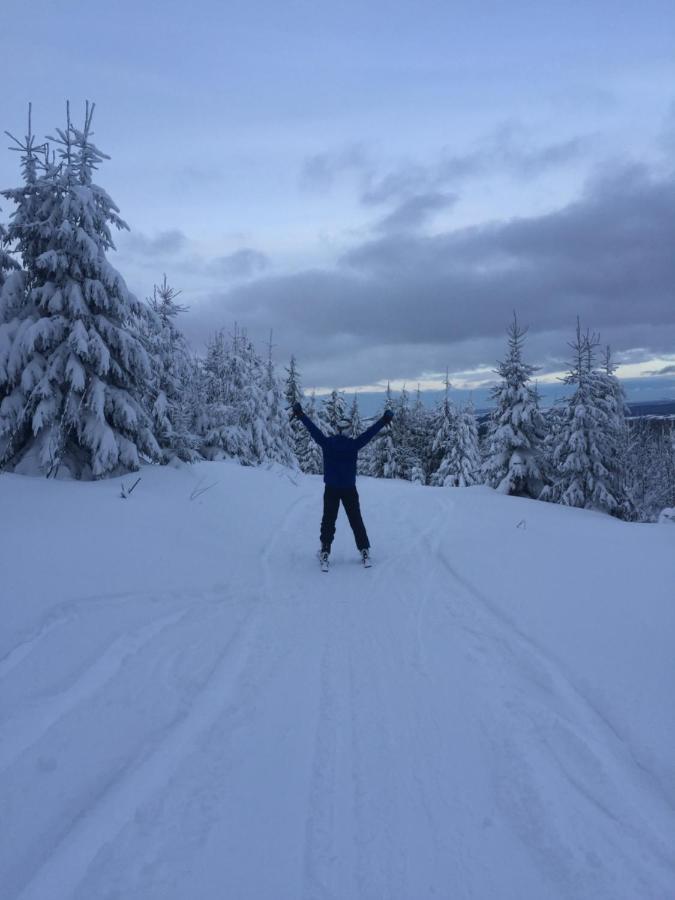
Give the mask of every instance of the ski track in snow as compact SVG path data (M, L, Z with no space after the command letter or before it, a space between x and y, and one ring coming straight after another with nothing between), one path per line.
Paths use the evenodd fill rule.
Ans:
M444 602L451 616L472 640L477 656L485 661L485 670L493 675L484 707L493 712L490 728L503 770L499 775L500 797L522 839L532 848L544 872L565 875L563 884L573 883L580 873L579 861L567 851L563 837L551 830L551 809L558 802L553 785L563 780L589 811L597 829L605 832L609 847L616 844L615 831L620 831L635 845L636 856L650 855L652 869L661 869L664 888L675 867L675 850L666 835L672 834L673 811L652 776L637 763L631 750L599 710L575 687L557 663L510 622L500 611L448 561L438 539L431 542L430 553L443 565L457 587ZM596 868L598 875L594 896L602 896L610 878L600 859L591 859L589 869ZM637 897L662 897L644 879L642 868L634 870ZM616 878L617 893L624 887ZM438 534L439 523L429 531Z
M162 617L133 633L124 634L113 641L102 654L73 685L69 686L57 695L36 703L4 723L3 734L0 738L0 772L8 766L39 739L56 723L76 707L97 693L114 678L128 657L140 652L157 636L187 616L184 611Z
M70 897L99 851L131 820L146 800L164 787L185 756L193 750L200 738L213 724L224 706L232 702L235 695L236 680L244 665L251 635L260 613L256 603L230 640L204 686L192 700L189 711L170 727L158 745L152 748L130 768L120 774L67 834L44 865L19 894L20 900L37 900L51 896L57 885L58 897ZM136 639L137 650L166 628L179 623L185 613L168 617Z
M372 570L344 560L340 542L330 575L322 575L306 544L320 514L317 490L303 486L261 550L259 569L238 586L247 592L232 606L223 602L228 585L196 592L174 592L148 621L113 634L96 660L83 666L74 679L4 722L0 740L0 768L11 774L23 754L36 752L54 728L62 729L132 678L130 666L144 663L148 682L181 689L165 728L141 737L127 760L109 772L96 793L52 835L48 853L24 849L25 861L7 900L177 900L186 896L262 900L417 900L421 898L524 900L526 896L566 900L666 900L675 870L675 854L667 839L675 819L657 786L604 716L576 686L560 664L522 632L449 559L439 537L453 505L450 492L436 499L425 525L403 547L376 556ZM88 604L84 600L60 606L0 660L0 676L17 673L46 642L76 627ZM391 533L407 534L411 511L404 502L389 510ZM235 621L221 647L217 635ZM120 595L109 604L143 597ZM584 850L591 842L603 855ZM187 628L194 645L184 646ZM570 814L579 826L570 832Z

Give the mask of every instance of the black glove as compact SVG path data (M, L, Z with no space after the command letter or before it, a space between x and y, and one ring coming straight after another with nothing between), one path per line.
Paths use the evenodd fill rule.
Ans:
M394 416L394 414L392 410L388 409L386 410L385 410L383 414L383 418L385 419L385 423L388 424L390 423Z
M292 408L293 416L298 418L304 414L301 404L298 402L294 403Z

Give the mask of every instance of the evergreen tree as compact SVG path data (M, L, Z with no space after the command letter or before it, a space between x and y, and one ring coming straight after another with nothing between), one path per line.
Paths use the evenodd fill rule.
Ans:
M545 424L539 409L537 394L529 383L535 368L522 360L522 352L526 329L521 328L514 313L514 319L508 330L509 351L506 359L498 364L497 373L502 381L492 390L491 397L495 403L495 409L492 415L488 433L486 456L483 467L483 476L486 483L504 493L538 497L543 487L544 477L542 465L542 445L545 435Z
M258 465L274 461L292 467L296 465L292 444L292 435L285 407L284 388L274 369L270 344L267 362L263 362L250 339L236 328L228 344L222 331L213 336L208 346L204 369L206 399L200 430L202 437L202 452L209 459L228 457L236 458L244 465Z
M627 459L629 436L627 421L628 409L622 385L614 373L617 367L612 361L610 347L607 345L601 368L592 372L597 402L604 414L604 427L600 433L600 447L603 464L607 471L607 490L617 504L609 510L618 517L625 519L633 519L635 511L629 495L627 480Z
M391 427L385 427L377 438L368 445L370 451L367 457L369 475L380 478L395 478L397 471L397 461L395 448L392 435ZM388 383L382 415L385 410L394 410L394 403L389 382Z
M662 509L675 506L675 421L652 417L636 419L630 426L627 460L627 480L630 498L637 517L642 521L656 521Z
M395 477L407 480L412 480L413 469L419 468L420 462L417 457L414 445L414 436L412 430L412 415L410 407L409 396L405 386L394 404L395 415L391 425L391 431L395 452Z
M555 405L544 413L546 428L544 441L542 443L542 468L544 472L546 485L540 495L540 499L545 500L550 499L552 495L552 485L556 482L555 473L557 463L555 458L556 450L559 444L565 418L565 414L560 402Z
M431 449L433 470L430 479L430 484L436 486L455 486L458 466L457 453L457 411L449 396L450 383L446 372L445 390L444 399L440 404L433 419L432 426L433 439Z
M471 400L459 411L457 418L456 437L456 463L453 476L455 485L461 487L471 486L480 483L481 471L481 460L479 447L477 423L473 404Z
M9 238L5 226L0 222L0 298L2 295L3 287L9 273L20 270L20 266L10 254L9 249ZM0 305L0 322L3 322L2 309L2 305Z
M3 256L0 293L0 405L5 397L10 398L0 409L0 466L4 458L11 456L20 437L21 427L26 418L29 390L20 383L20 348L24 338L37 318L35 307L29 305L29 272L22 269L11 272L6 251ZM23 181L22 187L1 191L2 195L14 203L9 228L2 231L3 250L8 245L19 251L24 265L34 271L36 258L44 248L39 211L42 204L48 202L52 192L50 180L40 176L50 169L45 145L37 145L32 131L31 108L29 103L28 129L23 141L8 134L14 145L9 149L21 153L21 170Z
M268 462L275 462L293 468L298 466L294 445L294 438L288 411L286 407L286 394L284 386L276 374L273 362L272 349L273 349L271 333L268 348L268 355L264 378L264 405L261 425L263 426L264 460Z
M347 416L349 423L348 433L350 437L355 438L359 436L364 430L363 422L360 413L357 394L355 393L350 407ZM367 460L362 452L357 456L357 475L363 475L368 474Z
M322 451L318 444L311 438L301 447L301 452L300 463L301 471L307 474L323 474L323 456ZM305 411L307 416L313 421L317 422L316 396L313 390L309 400L306 406Z
M616 514L621 508L621 499L612 494L611 459L611 443L610 436L612 428L607 409L606 385L593 370L594 354L599 338L581 332L580 324L577 319L576 339L570 344L574 356L564 383L574 387L574 393L564 402L561 428L553 455L555 482L542 492L542 498L570 506L596 509Z
M338 430L338 426L348 418L345 398L338 391L334 389L328 397L323 402L322 409L319 415L320 420L320 424L325 433L329 435L336 434Z
M304 399L300 375L297 368L295 357L291 356L289 367L285 369L287 375L285 383L285 394L286 408L289 416L295 402L303 403ZM291 420L292 443L295 456L299 463L305 453L306 440L311 439L307 431L299 420L293 416Z
M25 294L24 280L23 275L18 264L6 249L9 243L6 230L0 223L0 396L0 404L8 390L8 380L6 366L3 361L9 362L9 354L13 341L14 329L9 327L9 323L13 320Z
M357 394L355 393L347 414L347 418L349 422L349 426L347 432L350 437L354 438L358 437L363 430L363 425L360 413Z
M228 350L223 330L219 330L209 339L201 376L204 400L198 427L198 432L201 438L201 452L207 459L238 458L244 452L245 438L239 424L235 402L235 398L240 381L244 381L246 377L238 357L233 360Z
M68 115L65 129L58 129L56 163L47 163L38 175L32 149L24 147L24 193L9 229L27 273L27 295L18 313L8 365L0 363L7 386L0 414L0 463L19 471L35 469L55 475L62 463L76 477L97 477L123 470L137 469L142 457L158 459L159 449L142 402L145 383L150 376L150 362L133 325L142 308L105 256L114 246L110 228L127 229L108 193L93 183L93 174L105 156L91 141L93 106L87 105L83 130L75 128ZM10 200L21 194L20 190L3 192Z
M418 383L415 399L410 415L410 439L415 461L411 473L411 480L416 483L427 484L430 476L431 462L431 453L430 418L428 412L424 406L420 388Z
M188 356L183 389L183 403L187 412L186 419L186 425L188 432L195 436L196 441L195 446L196 451L201 457L202 436L204 432L204 426L206 414L206 377L203 360L191 353Z
M191 429L191 410L186 398L187 386L191 375L189 351L184 337L175 324L176 317L188 308L177 303L176 298L181 294L169 285L165 274L161 285L154 285L153 296L149 301L149 315L143 316L142 327L147 349L152 359L152 377L148 384L147 405L151 412L154 433L161 451L161 462L167 463L176 458L190 463L199 458L197 447L198 439Z

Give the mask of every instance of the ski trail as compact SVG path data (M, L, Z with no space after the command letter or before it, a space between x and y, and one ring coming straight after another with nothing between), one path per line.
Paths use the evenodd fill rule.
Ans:
M3 733L0 737L0 771L4 770L44 735L52 726L76 707L97 693L116 676L128 658L142 651L153 639L185 618L190 612L180 611L156 620L135 633L123 635L117 638L77 681L60 693L33 704L19 714L3 722Z
M72 622L77 615L75 604L69 603L51 613L42 624L3 656L0 660L0 679L5 677L31 653L32 653L47 636L56 629Z
M352 630L349 652L349 684L351 730L353 745L353 785L355 812L353 839L355 847L355 871L359 897L386 897L390 900L404 900L409 896L407 844L404 833L402 802L405 792L403 788L408 777L399 755L400 734L391 706L391 692L392 674L388 665L387 655L374 636L373 625L356 616Z
M160 742L132 767L125 770L111 783L98 800L76 823L50 855L44 864L19 893L20 900L42 900L46 897L54 897L56 888L60 897L70 897L100 850L118 834L147 800L167 784L185 756L197 746L202 735L210 729L223 711L235 698L238 678L244 668L252 637L258 625L260 610L257 604L250 612L228 644L205 685L194 699L189 712L170 728Z
M320 673L320 692L305 832L303 900L340 900L338 829L338 782L340 762L338 742L344 735L345 723L344 698L341 693L339 681L341 674L340 659L344 643L342 618L336 615L336 606L332 603L328 608L330 618L326 627Z
M20 641L0 658L0 679L6 677L27 657L40 648L43 642L56 630L72 624L79 620L82 613L91 611L94 604L108 604L113 603L117 606L122 603L136 603L140 601L159 600L163 602L169 597L179 600L183 596L182 592L164 592L160 595L149 597L147 592L100 593L84 596L61 603L54 607L41 622Z
M487 704L493 711L488 723L495 751L500 800L519 834L546 873L566 871L569 879L577 878L580 865L550 813L573 791L577 804L615 851L627 838L634 845L635 855L625 861L643 897L660 897L644 879L644 869L635 862L646 853L652 857L651 867L660 872L664 885L675 864L675 855L665 836L673 829L673 812L653 778L638 764L630 748L586 696L577 689L558 663L526 636L448 561L439 540L433 542L432 551L457 586L449 596L438 595L453 619L472 640L476 660L482 660L488 686ZM601 863L585 860L586 877L601 891L608 881ZM617 840L616 832L624 835L623 842Z

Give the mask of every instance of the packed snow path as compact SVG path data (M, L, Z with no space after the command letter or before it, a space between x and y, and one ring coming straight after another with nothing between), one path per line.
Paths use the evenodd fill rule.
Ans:
M565 535L596 529L598 568L616 553L610 539L630 532L636 553L648 533L660 579L675 575L666 529L627 526L596 516L497 496L485 489L438 490L364 480L360 484L364 514L374 547L375 567L362 569L341 512L331 572L323 576L314 557L321 491L319 480L213 465L180 472L152 470L132 499L121 501L110 485L57 485L12 477L0 483L7 499L38 517L44 489L75 534L54 534L38 548L48 556L41 580L18 569L9 580L12 640L1 648L0 800L1 804L0 882L5 900L248 898L255 900L529 898L659 898L675 897L675 816L671 778L633 709L622 709L602 683L603 669L579 649L579 666L562 633L558 647L541 624L528 627L523 597L547 609L559 578L589 592L561 618L591 607L595 573L550 572L551 562L565 556ZM106 523L88 562L81 546L96 509ZM200 477L220 483L193 502L188 495ZM654 696L647 720L673 718ZM615 561L628 596L645 580L631 578ZM604 578L609 594L601 609L627 605ZM60 541L71 557L64 563L53 547ZM146 553L134 560L132 547L145 540ZM594 626L591 615L577 627L580 636ZM508 564L519 552L529 571ZM603 653L603 632L596 629L596 653ZM123 521L127 535L107 538ZM169 516L171 497L182 504Z

